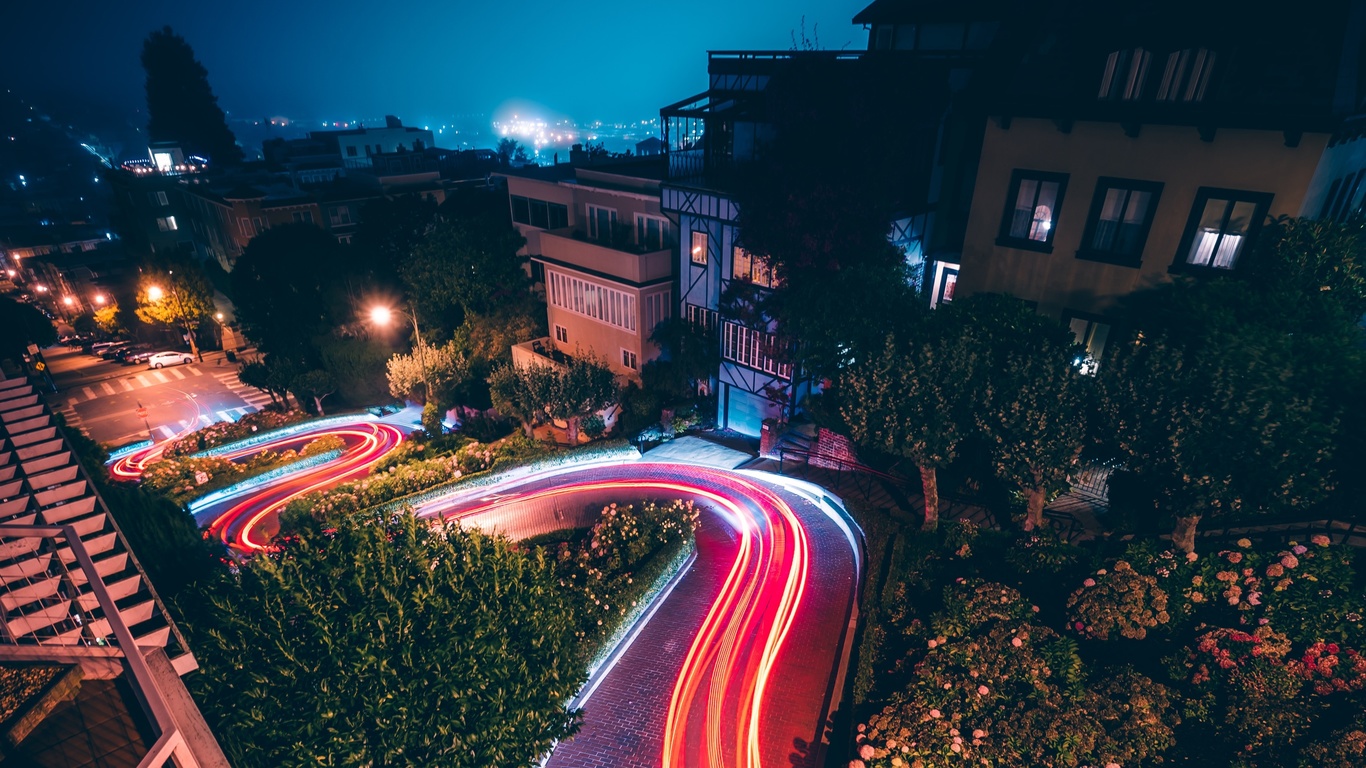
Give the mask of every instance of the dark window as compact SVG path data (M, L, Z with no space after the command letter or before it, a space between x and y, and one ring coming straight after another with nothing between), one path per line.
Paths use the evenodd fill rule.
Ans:
M1198 191L1182 244L1173 266L1173 270L1233 270L1266 216L1273 194L1201 187Z
M549 218L547 202L533 199L529 200L530 214L530 225L544 229L548 228Z
M1353 204L1363 178L1366 174L1366 170L1356 172L1355 176L1349 174L1343 181L1341 198L1335 203L1331 216L1335 220L1340 221L1347 217L1353 209Z
M517 223L530 224L529 199L518 196L511 196L512 215L513 221Z
M1342 179L1335 179L1330 186L1329 190L1323 201L1319 214L1319 218L1328 218L1333 210L1338 191L1342 183Z
M1008 196L998 244L1010 247L1024 248L1050 252L1059 212L1065 192L1068 176L1063 174L1016 170L1013 174Z
M1103 72L1098 97L1103 100L1134 100L1141 97L1152 53L1141 48L1112 52L1108 57Z
M1216 57L1214 52L1202 48L1173 51L1168 56L1156 97L1156 101L1178 102L1199 102L1203 101L1210 79Z
M549 229L560 229L568 227L568 211L567 206L553 203L548 203Z
M1099 179L1078 257L1134 266L1139 264L1162 187L1160 183L1108 178Z
M357 157L357 147L353 145L348 145L346 148L348 158L349 157Z

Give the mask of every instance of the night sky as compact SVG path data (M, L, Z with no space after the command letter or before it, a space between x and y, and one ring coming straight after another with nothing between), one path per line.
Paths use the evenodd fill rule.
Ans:
M15 0L7 4L0 32L0 68L5 86L53 108L78 103L106 109L140 108L144 103L139 52L146 33L167 23L185 37L207 69L221 105L235 117L288 116L297 119L368 119L392 112L411 124L455 114L489 113L518 100L542 107L546 117L564 116L576 120L630 120L658 115L658 107L704 90L707 49L789 49L804 14L808 33L815 23L821 48L865 48L866 32L849 22L867 0L689 0L684 2L507 0L398 2L258 0L218 3L195 0L133 0L107 1Z

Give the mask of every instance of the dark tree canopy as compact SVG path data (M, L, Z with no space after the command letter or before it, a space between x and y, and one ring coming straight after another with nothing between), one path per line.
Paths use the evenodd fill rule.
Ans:
M168 26L150 34L144 43L141 60L147 74L146 87L149 120L148 133L152 141L179 141L186 152L207 155L216 165L229 165L241 162L243 155L209 84L207 70L195 57L192 49L184 39Z
M527 284L518 250L525 242L510 222L487 216L471 215L456 217L448 216L431 229L401 266L400 272L412 304L425 328L439 327L444 335L459 327L467 314L487 314L507 302L520 297Z
M0 358L8 357L18 363L30 342L41 347L49 346L57 341L56 331L51 321L39 310L32 305L19 303L4 297L0 297L0 336Z
M262 351L300 358L313 357L315 338L329 332L335 324L350 322L344 282L350 274L348 266L349 253L330 235L313 225L300 223L273 227L252 240L238 260L231 274L238 318L247 336L254 340Z

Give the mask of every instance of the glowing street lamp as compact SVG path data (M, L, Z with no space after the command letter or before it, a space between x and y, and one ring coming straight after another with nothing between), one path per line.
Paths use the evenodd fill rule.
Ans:
M70 296L63 297L63 304L69 307L73 306L75 302L74 303L74 298Z
M406 312L381 305L375 305L369 311L370 321L379 326L387 326L392 323L396 314L403 314L412 320L417 343L419 348L425 348L425 344L422 339L416 314L410 310ZM428 379L425 361L418 361L422 367L423 381L426 397L430 401L432 397L432 390Z
M41 284L35 285L35 290L40 293L44 293L48 290L47 286Z
M183 305L180 300L179 295L172 282L171 289L171 297L175 301L192 353L203 363L202 353L198 348ZM165 296L165 292L158 285L150 285L147 290L148 299L153 302L159 301ZM168 271L168 276L174 272Z
M96 305L103 306L106 301L106 297L102 294L96 294L92 297Z
M159 301L163 298L164 294L163 290L159 286L153 285L148 288L147 294L150 301Z

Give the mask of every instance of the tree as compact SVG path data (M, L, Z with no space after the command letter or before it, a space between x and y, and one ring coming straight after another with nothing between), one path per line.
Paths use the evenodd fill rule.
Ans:
M567 436L571 444L577 444L580 419L615 402L619 394L615 376L607 365L589 355L577 355L564 367L535 363L524 366L509 365L495 369L489 380L491 396L495 405L502 413L518 418L529 437L534 426L543 417L567 420Z
M367 203L363 208L352 246L364 255L364 263L373 274L375 282L383 286L399 287L399 268L435 224L438 214L438 206L432 201L416 194L377 198Z
M507 166L515 163L519 165L527 163L530 159L524 147L513 138L506 137L499 140L495 150L501 164Z
M522 268L523 258L516 254L525 241L509 222L483 217L447 218L432 228L399 269L414 310L422 317L424 327L438 326L448 333L459 327L467 314L488 314L511 298L520 296L525 290L527 281Z
M275 355L269 355L264 358L245 362L239 368L239 382L265 392L271 396L273 403L279 404L286 410L291 408L289 396L298 368L286 359Z
M335 392L337 388L335 381L327 371L319 369L314 369L305 373L295 376L291 384L291 388L296 394L296 399L300 395L313 400L318 416L324 416L322 401Z
M241 564L239 578L210 597L215 620L195 629L195 650L203 668L193 685L235 766L330 764L352 766L444 765L455 766L525 765L576 730L579 714L564 707L584 678L575 656L573 611L550 561L539 551L523 551L505 539L454 526L437 527L406 513L392 519L345 520L334 533L304 532L298 545Z
M43 348L57 343L57 333L52 321L34 306L17 302L6 297L0 297L0 327L6 330L0 334L0 355L6 355L17 363L27 351L27 345L31 343Z
M978 398L972 409L977 426L987 443L997 477L1017 487L1026 499L1025 531L1043 526L1043 510L1050 496L1065 491L1086 441L1087 391L1089 382L1074 365L1078 353L1074 336L1066 326L1040 314L1018 298L992 294L978 294L949 305L977 358L977 375L972 387Z
M201 357L195 338L199 324L215 312L212 287L193 262L181 259L144 267L138 283L136 317L144 323L170 326L186 336L193 353Z
M948 309L933 312L921 328L906 341L889 335L883 352L854 364L840 377L838 390L842 416L857 443L893 455L903 455L915 462L920 472L924 497L924 530L934 530L938 524L939 500L937 472L956 459L959 445L969 428L974 395L970 385L976 378L977 356Z
M178 141L185 152L206 155L217 165L232 165L241 162L243 155L208 82L207 70L195 57L192 48L168 26L150 34L144 43L141 60L147 74L146 89L149 120L148 133L152 141Z
M361 337L340 338L328 337L319 341L319 355L323 370L329 373L336 384L338 395L352 405L367 405L381 402L389 397L386 376L386 364L394 352L390 346L379 341Z
M411 354L395 354L386 365L390 392L396 398L411 398L420 392L425 405L423 415L424 428L433 436L441 434L441 416L455 389L469 377L469 360L465 352L452 340L439 348L423 343L416 344Z
M271 228L252 239L237 261L231 274L237 317L245 333L262 351L307 359L316 358L316 339L330 331L335 325L352 320L353 311L345 290L345 282L351 273L348 254L331 235L311 224L297 223Z
M120 318L120 308L116 302L110 302L95 311L94 320L97 326L106 333L115 334L123 330Z
M685 399L696 393L699 382L707 382L716 373L720 360L719 347L714 330L708 331L682 317L673 317L660 322L650 335L650 341L664 350L664 358L647 362L641 372L643 382L673 399Z

